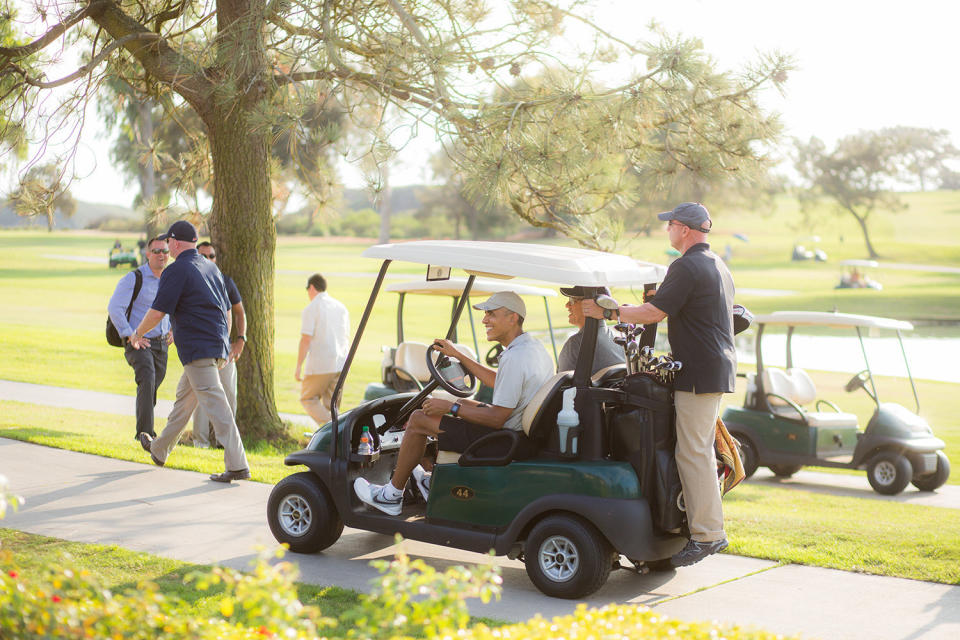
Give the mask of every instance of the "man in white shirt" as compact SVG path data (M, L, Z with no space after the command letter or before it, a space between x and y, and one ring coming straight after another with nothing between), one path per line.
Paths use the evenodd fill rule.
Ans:
M365 503L390 515L399 515L402 508L403 489L412 474L421 494L426 498L429 490L429 478L419 463L425 452L428 436L437 437L439 450L462 452L474 441L498 429L522 430L522 412L543 384L553 376L553 361L541 343L523 330L523 321L526 314L525 303L514 292L498 292L473 308L485 311L483 321L487 339L505 346L497 369L488 368L459 351L449 340L436 339L433 344L442 354L458 359L465 370L494 390L490 405L466 398L455 402L439 398L427 398L420 409L412 413L407 423L391 482L381 486L370 484L363 478L357 478L354 485L358 497Z
M313 274L307 281L307 293L311 301L302 312L301 332L295 376L296 380L301 382L301 404L319 426L329 421L332 395L349 350L350 321L348 311L343 304L326 293L327 283L321 274Z

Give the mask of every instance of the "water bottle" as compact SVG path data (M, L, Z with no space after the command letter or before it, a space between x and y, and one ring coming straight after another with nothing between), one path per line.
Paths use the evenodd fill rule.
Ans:
M569 429L579 427L579 416L574 407L575 396L577 391L575 387L567 388L563 393L562 402L562 410L558 413L557 420L560 453L564 455L573 455L577 453L578 438L575 435L571 440L569 451L567 445Z
M360 455L373 455L373 450L372 439L367 426L363 426L357 453Z

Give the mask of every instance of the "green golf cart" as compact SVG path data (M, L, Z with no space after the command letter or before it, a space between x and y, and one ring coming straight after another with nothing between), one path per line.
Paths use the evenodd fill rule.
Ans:
M113 247L109 253L108 262L109 268L115 268L119 265L125 264L132 268L136 268L139 264L135 250L121 247Z
M477 383L455 360L428 349L423 360L432 378L422 389L374 399L342 412L339 405L350 368L392 261L423 263L433 277L456 268L467 275L445 334L451 338L478 275L528 278L549 283L589 287L598 295L603 287L658 283L666 270L659 265L639 263L628 257L574 248L515 243L438 241L420 241L370 247L363 255L383 261L333 395L332 420L314 433L306 449L287 456L284 464L307 468L284 479L273 488L267 506L268 523L275 538L297 553L314 553L337 543L344 526L468 550L523 559L532 582L548 596L579 599L601 588L614 567L642 571L668 568L670 556L682 549L688 539L679 481L673 456L672 392L643 375L628 375L624 364L590 376L599 321L589 318L575 371L560 372L547 381L523 412L523 431L498 430L477 441L462 454L438 453L427 503L408 487L400 517L369 510L352 490L357 477L381 484L390 480L407 418L437 388L463 398L473 393ZM364 427L373 438L373 453L358 452ZM566 400L562 422L557 416Z
M909 322L872 316L802 311L781 311L756 317L756 373L746 373L747 387L743 406L727 408L722 417L730 433L740 441L743 466L748 478L760 466L767 466L779 477L789 477L805 466L865 469L870 484L876 492L886 495L897 495L911 482L922 491L934 491L946 482L950 473L950 463L944 451L945 443L934 435L931 427L919 414L919 401L900 333L914 328ZM846 392L865 391L876 406L864 426L855 414L842 411L835 403L817 396L816 386L806 371L793 365L792 338L797 327L853 328L858 336L865 367L845 385ZM864 331L895 331L917 407L914 413L900 404L881 401L868 361ZM786 369L765 366L761 346L766 329L772 326L786 327Z

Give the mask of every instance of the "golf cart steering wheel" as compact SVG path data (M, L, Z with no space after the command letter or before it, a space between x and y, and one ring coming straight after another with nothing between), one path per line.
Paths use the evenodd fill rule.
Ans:
M485 361L487 365L493 368L497 368L499 363L499 357L504 349L502 344L498 343L489 349L485 356Z
M464 369L458 360L439 353L435 345L431 345L426 354L426 364L432 378L442 389L459 398L467 398L475 392L477 385L477 380L475 376ZM439 357L435 359L433 354L438 353Z
M867 382L871 377L869 370L864 369L856 374L845 384L844 389L847 392L853 392L861 388L864 388Z

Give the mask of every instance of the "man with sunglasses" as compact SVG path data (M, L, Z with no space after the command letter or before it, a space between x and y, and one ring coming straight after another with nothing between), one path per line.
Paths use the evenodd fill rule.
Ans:
M584 333L585 317L581 304L587 295L584 287L580 286L565 288L560 288L560 293L568 298L566 305L568 313L568 322L580 329L566 340L558 356L558 371L573 370L576 365ZM625 363L625 358L623 348L615 343L612 329L602 322L598 326L598 334L591 375L609 366ZM609 296L609 290L603 288L603 293Z
M244 307L238 288L232 278L221 271L231 306L234 336L226 363L219 371L219 376L232 412L236 416L236 400L237 388L236 363L244 349L246 324ZM200 448L210 448L213 430L212 423L202 405L198 405L193 418L193 446ZM208 240L197 244L197 253L217 265L217 251ZM214 435L212 442L216 445L216 439Z
M706 208L701 203L682 203L669 212L658 214L659 219L668 223L667 230L671 246L683 254L671 264L655 296L643 305L620 305L616 311L603 309L590 299L582 303L586 316L595 318L616 317L625 322L647 325L668 318L668 337L673 354L684 365L673 383L677 439L676 456L691 537L685 548L671 558L674 566L688 566L726 548L728 544L724 530L721 497L716 474L715 441L716 423L722 394L734 391L736 368L733 323L734 284L730 272L722 259L711 251L706 237L713 225Z
M136 429L135 438L139 438L142 432L154 437L154 410L157 398L157 390L164 379L167 366L168 346L172 340L169 319L165 319L143 336L148 342L147 348L137 349L132 346L129 339L151 306L157 291L161 274L168 260L168 250L164 241L155 237L148 242L147 261L137 269L126 274L118 283L108 305L108 313L119 334L124 340L124 356L134 372L137 387L136 400ZM136 298L131 301L136 286L137 272L140 276L142 284Z

